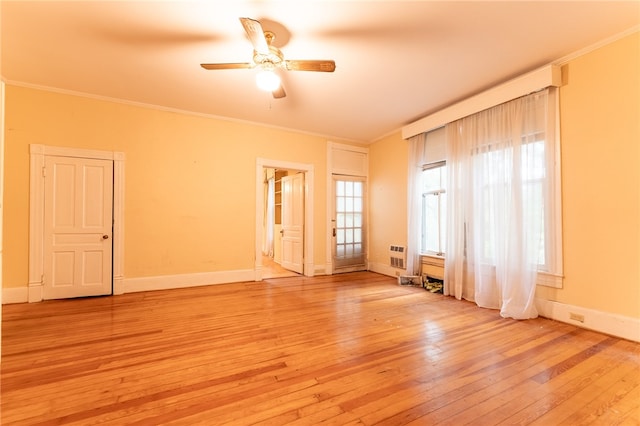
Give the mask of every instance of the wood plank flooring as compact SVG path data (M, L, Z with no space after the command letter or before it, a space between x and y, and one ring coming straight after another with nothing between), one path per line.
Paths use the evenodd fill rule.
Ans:
M276 262L275 263L274 259L268 256L262 256L262 275L263 279L278 278L300 276L297 273L286 269Z
M393 278L367 272L313 278L299 277L103 297L4 306L1 375L1 425L111 424L116 425L282 425L464 425L587 425L640 424L640 344L544 319L518 321L501 318L497 312L413 287L399 286Z

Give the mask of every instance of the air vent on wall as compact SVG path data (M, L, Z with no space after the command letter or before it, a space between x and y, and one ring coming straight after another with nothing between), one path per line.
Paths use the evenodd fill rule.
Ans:
M390 263L391 267L402 269L406 268L405 267L406 253L404 246L394 245L390 245L389 251L390 259Z

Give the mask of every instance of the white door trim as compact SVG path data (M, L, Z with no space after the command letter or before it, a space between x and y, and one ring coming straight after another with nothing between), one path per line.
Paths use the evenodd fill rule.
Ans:
M314 215L314 164L298 163L262 158L258 157L256 160L256 212L255 235L255 281L262 281L262 252L263 230L264 213L263 168L269 168L284 169L300 171L304 173L304 226L303 273L306 276L314 276L314 237L313 233Z
M45 189L44 180L42 175L45 162L45 156L58 156L112 160L114 164L113 201L113 294L124 294L124 165L125 155L121 152L116 152L70 148L56 147L37 144L30 144L30 194L29 231L29 263L28 302L34 302L43 301L44 247L44 209Z

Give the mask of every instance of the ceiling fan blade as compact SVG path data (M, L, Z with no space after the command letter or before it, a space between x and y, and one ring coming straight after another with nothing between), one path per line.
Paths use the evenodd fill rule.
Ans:
M335 68L335 62L332 60L284 60L284 65L287 70L304 71L334 72Z
M272 92L273 98L277 99L284 98L286 95L285 91L281 83L280 85L277 89Z
M249 69L254 67L255 65L251 63L216 63L214 64L201 64L202 67L208 70L233 69Z
M262 27L259 21L248 18L239 18L253 46L255 51L263 55L269 55L269 48L266 40L264 34Z

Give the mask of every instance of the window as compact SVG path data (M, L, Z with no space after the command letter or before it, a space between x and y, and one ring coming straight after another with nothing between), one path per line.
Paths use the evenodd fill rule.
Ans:
M445 125L445 143L441 144L439 128L409 138L407 269L414 273L419 271L420 253L445 253L445 294L474 301L481 307L500 309L501 316L521 319L537 317L535 302L536 285L544 285L558 288L562 287L562 242L558 90L552 84L544 90L523 92L528 94L467 115L458 110L453 115L461 115ZM432 126L443 118L439 115L433 115L421 125Z
M531 234L540 236L535 242L534 250L539 270L548 271L548 261L545 248L547 238L545 234L545 199L544 194L546 169L545 158L545 143L543 134L536 134L528 138L524 136L519 154L522 191L522 227ZM502 170L502 176L490 175L483 182L479 198L486 200L493 198L504 184L504 179L511 182L514 169L505 166L513 161L513 148L496 148L492 147L489 151L476 153L474 157L474 167L487 169L494 168ZM496 239L499 233L494 230L496 226L496 220L500 220L500 214L493 203L483 203L482 222L483 228L492 231L485 234L483 239L482 262L494 265L497 254L496 249Z
M422 186L422 206L421 215L422 219L421 228L421 253L430 254L443 255L446 241L446 188L447 171L445 162L438 162L425 165L421 174Z
M350 179L345 177L335 180L335 205L336 222L335 227L336 231L335 254L334 262L339 266L353 266L349 263L349 259L354 259L355 264L364 263L363 231L364 229L363 219L364 211L364 182L355 178Z
M560 164L557 122L557 90L547 89L517 99L447 124L448 153L447 162L449 171L447 180L448 206L449 212L448 221L447 262L450 280L458 285L460 297L481 298L480 306L497 305L495 294L507 295L503 301L521 294L533 298L536 283L560 288L562 280ZM520 317L523 313L515 309L504 309L505 316ZM526 306L524 317L532 314L530 300L520 305ZM506 290L518 282L520 287ZM479 296L478 288L487 293ZM499 285L499 292L493 285Z
M445 190L447 178L446 155L446 127L439 127L428 132L417 135L409 140L409 156L408 187L407 191L408 199L408 232L407 239L406 264L408 272L415 275L420 273L421 267L421 255L428 254L442 254L445 250L446 208L447 202Z
M552 185L549 181L549 168L554 166L546 161L549 157L553 159L553 153L547 156L547 144L543 132L522 136L522 143L519 152L521 166L517 172L521 174L518 180L522 186L522 228L526 234L539 236L530 246L536 260L538 272L556 273L554 259L552 258L554 237L551 233L554 229L550 225L553 221L553 194L550 194ZM502 169L502 175L486 174L476 199L488 200L493 199L504 184L504 179L512 182L515 169L505 166L513 162L514 150L510 148L501 148L499 144L494 144L488 150L474 153L473 167L477 169ZM478 216L482 217L482 227L490 232L483 233L481 259L483 263L495 264L497 254L496 250L497 240L502 233L496 231L497 221L502 220L496 204L483 202L483 208Z

